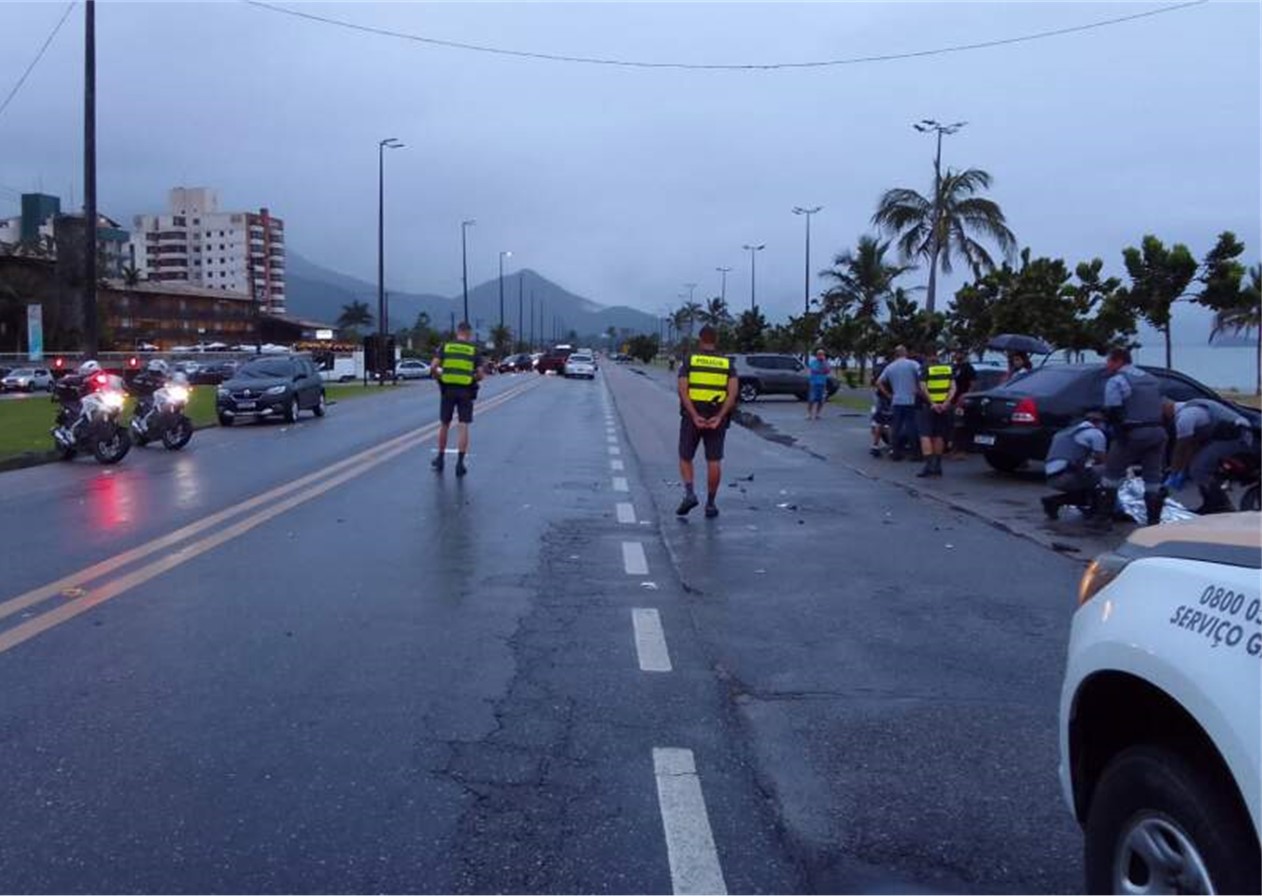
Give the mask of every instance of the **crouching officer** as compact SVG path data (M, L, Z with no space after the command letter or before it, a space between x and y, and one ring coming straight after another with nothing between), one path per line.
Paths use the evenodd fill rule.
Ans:
M1177 491L1189 477L1197 487L1202 498L1202 505L1196 512L1202 514L1229 512L1234 509L1216 474L1224 459L1253 450L1253 434L1248 420L1221 403L1206 399L1194 399L1182 403L1165 402L1164 410L1167 418L1173 422L1175 441L1171 466L1172 472L1165 484Z
M1107 456L1098 512L1103 509L1111 516L1120 483L1131 465L1140 466L1145 489L1144 494L1148 523L1159 523L1166 494L1162 477L1167 436L1164 420L1163 402L1157 378L1132 365L1131 353L1126 348L1114 348L1108 355L1106 369L1111 376L1105 383L1104 409L1112 430L1112 437Z
M484 376L482 360L473 339L472 327L463 320L457 327L455 340L444 343L433 360L431 368L440 385L440 428L438 437L437 456L432 463L433 470L443 472L449 429L454 416L458 421L458 457L455 474L463 477L467 471L465 460L469 445L469 427L473 419L473 405L477 395L477 385Z
M699 444L704 442L707 465L707 500L704 515L710 519L718 516L716 500L721 481L721 464L726 433L737 399L739 382L730 359L718 353L716 346L717 333L711 325L701 327L698 337L698 350L688 355L681 363L677 379L680 404L679 463L685 495L676 512L678 516L686 516L699 502L695 493L693 459Z
M1043 510L1049 519L1057 520L1060 507L1068 504L1091 509L1093 520L1100 509L1096 495L1101 479L1099 467L1105 460L1107 449L1107 439L1103 430L1105 418L1103 410L1091 409L1083 421L1060 430L1054 435L1045 462L1045 473L1048 485L1059 493L1041 498Z

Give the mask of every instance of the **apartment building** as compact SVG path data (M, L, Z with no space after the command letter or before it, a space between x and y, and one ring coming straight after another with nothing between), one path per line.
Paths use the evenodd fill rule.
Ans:
M21 195L21 215L0 219L0 252L56 259L70 245L75 246L71 254L82 262L83 231L85 226L84 215L62 214L59 197L40 193L30 193ZM97 238L98 275L107 278L121 278L132 261L134 250L130 234L116 222L104 215L98 215Z
M285 271L284 222L262 207L256 212L220 211L217 194L213 189L176 187L169 191L167 214L135 216L136 265L142 276L153 282L183 282L206 289L242 294L261 304L265 313L285 314Z

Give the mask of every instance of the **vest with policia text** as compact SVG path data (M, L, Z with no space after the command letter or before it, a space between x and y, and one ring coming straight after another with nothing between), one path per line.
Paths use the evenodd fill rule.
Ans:
M440 382L442 386L455 387L471 387L475 381L475 364L476 348L472 343L456 341L443 343L440 354L441 373Z
M688 395L699 411L713 410L725 400L727 395L727 386L731 369L731 361L724 356L695 353L688 358Z
M928 366L926 373L925 386L932 403L937 404L945 402L950 392L953 374L952 365L935 363Z

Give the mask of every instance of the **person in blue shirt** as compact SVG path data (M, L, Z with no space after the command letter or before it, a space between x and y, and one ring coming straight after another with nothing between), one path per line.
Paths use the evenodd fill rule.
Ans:
M827 384L831 369L824 349L819 347L808 363L809 377L809 390L807 416L807 420L819 420L822 412L822 407L827 397Z

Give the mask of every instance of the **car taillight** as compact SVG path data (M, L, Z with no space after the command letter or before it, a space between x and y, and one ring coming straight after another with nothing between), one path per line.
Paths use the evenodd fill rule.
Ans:
M1012 412L1011 419L1012 423L1025 424L1039 424L1039 416L1036 404L1033 398L1025 397L1020 400Z

